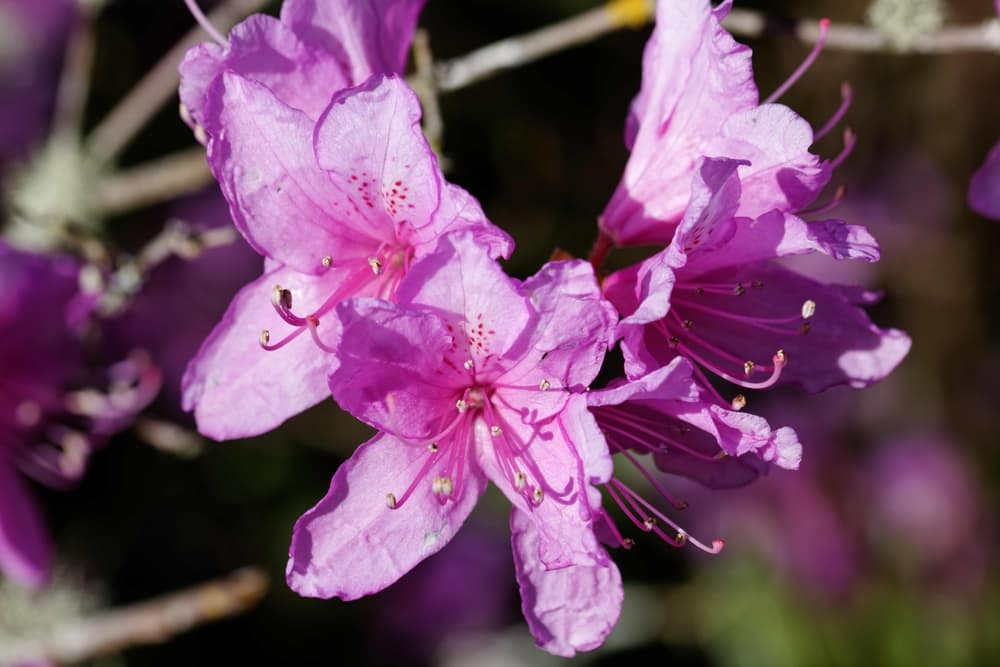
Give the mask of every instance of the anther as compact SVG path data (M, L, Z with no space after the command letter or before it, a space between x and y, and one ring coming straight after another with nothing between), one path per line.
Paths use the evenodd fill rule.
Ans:
M787 357L784 350L779 349L774 356L772 360L776 366L781 367L785 366L787 363Z
M657 522L655 517L646 517L643 522L643 527L646 532L650 531L656 526Z
M329 268L333 265L333 260L332 256L328 255L322 258L321 263L324 268Z
M742 283L737 283L733 290L733 294L737 296L741 296L746 292L745 288Z
M676 347L679 343L679 338L675 336L671 336L668 340L669 345L672 347Z
M432 491L437 495L446 497L451 495L453 491L453 483L451 479L447 477L435 477L432 482Z
M283 291L281 285L275 285L272 291L271 299L273 304L276 306L280 306L282 302L282 293Z
M470 359L471 360L466 360L463 364L464 368L469 371L473 370L474 366L474 362Z
M692 328L693 324L693 322L689 319L684 319L682 323L683 328L688 329Z
M734 410L739 411L743 409L746 406L747 402L745 395L741 394L736 394L731 401L731 405Z
M743 366L745 376L750 376L755 366L754 362L747 360Z
M514 483L515 487L518 491L522 490L525 486L526 482L526 477L525 473L519 471L515 475Z
M805 301L802 305L801 314L803 319L809 320L815 314L816 308L816 303L811 299Z
M687 533L682 530L678 530L677 534L675 539L679 546L681 546L686 542L688 537Z
M495 437L501 436L502 432L502 431L501 427L497 425L493 425L490 430L492 435Z
M373 257L369 257L367 261L374 275L378 276L382 273L383 267L382 262L377 258Z
M439 447L437 443L436 443L431 442L428 446L428 450L433 454L438 452L439 451Z
M626 538L622 540L622 547L627 550L632 549L635 545L635 540L631 538Z
M395 495L392 493L386 493L386 502L387 506L391 509L395 509L397 501Z
M550 387L551 386L550 382L546 379L542 379L540 383L539 384L539 389L542 391L547 391Z
M533 498L536 503L540 503L543 497L544 493L542 487L536 487L533 492Z
M456 407L459 412L463 412L469 407L466 401L462 399L458 399L456 402Z
M269 344L270 340L270 333L268 329L263 329L260 334L259 338L259 342L261 346L265 346Z

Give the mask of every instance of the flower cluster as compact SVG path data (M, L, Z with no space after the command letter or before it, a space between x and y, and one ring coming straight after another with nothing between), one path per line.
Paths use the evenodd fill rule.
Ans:
M238 229L265 258L265 274L242 289L185 374L183 395L203 434L222 439L262 433L330 394L347 411L378 430L334 475L328 494L295 524L287 570L288 584L301 595L354 599L383 589L449 542L491 481L510 501L515 568L525 616L540 647L562 656L599 646L615 623L622 603L621 577L605 548L633 545L614 523L618 510L641 531L716 553L722 542L705 545L689 535L660 507L614 475L613 453L640 470L670 509L684 507L640 457L651 455L653 467L716 487L744 485L773 465L796 469L803 451L795 433L744 411L746 395L723 397L720 382L752 391L790 383L814 392L838 383L863 387L887 375L909 351L905 333L875 327L861 308L877 296L854 288L822 284L784 268L776 258L819 251L835 259L877 260L877 244L865 229L820 216L829 206L811 207L848 151L828 162L808 152L815 140L839 124L851 96L818 133L786 106L758 100L747 47L737 44L720 24L731 3L713 9L707 0L662 1L643 63L643 86L632 107L626 135L631 154L620 184L600 219L600 239L592 261L552 260L526 281L507 276L497 261L512 251L511 239L490 223L472 195L446 181L420 128L420 101L398 76L422 1L286 1L279 20L256 16L236 27L226 42L193 48L182 67L183 114L203 142ZM663 249L642 262L598 280L605 256L613 247L651 244ZM621 377L603 389L591 391L608 349L619 341L625 357Z

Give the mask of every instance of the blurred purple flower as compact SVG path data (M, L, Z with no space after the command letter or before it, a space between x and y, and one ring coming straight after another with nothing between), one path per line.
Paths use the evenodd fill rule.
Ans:
M159 387L159 374L144 355L136 355L107 369L105 378L89 368L80 339L90 302L78 292L79 264L67 257L50 257L20 252L0 242L0 326L5 332L0 349L0 388L0 520L0 569L25 585L37 586L45 583L51 564L51 545L40 514L20 473L54 488L67 488L82 476L90 452L108 436L127 425L135 413L152 399ZM107 392L84 387L91 381L110 382Z
M47 127L54 100L61 63L69 31L78 10L77 3L72 0L0 0L0 169L13 158L19 157L39 139Z
M969 205L974 211L983 216L994 219L1000 219L1000 143L997 143L990 152L984 164L974 175L970 183L969 196Z
M354 299L337 306L343 330L338 366L330 377L331 392L343 408L382 431L364 445L336 473L327 496L296 523L287 571L289 585L301 595L353 599L385 588L452 539L490 480L510 499L515 565L525 616L539 645L552 653L568 655L600 645L618 617L622 593L619 573L594 535L591 515L601 496L592 484L606 481L612 466L605 442L587 410L585 390L600 368L613 326L614 312L602 299L591 267L585 262L554 262L523 283L508 278L471 232L443 236L436 252L419 261L399 284L398 305L375 299Z

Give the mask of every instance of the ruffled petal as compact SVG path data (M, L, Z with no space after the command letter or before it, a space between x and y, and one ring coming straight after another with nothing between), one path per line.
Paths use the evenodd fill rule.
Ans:
M324 258L332 255L335 266L351 259L365 260L380 242L379 238L363 226L354 226L353 216L340 194L317 164L312 141L314 124L305 114L284 104L262 85L231 73L224 73L213 87L211 104L218 104L219 124L226 129L209 142L209 162L227 200L235 223L250 243L259 252L301 272L316 274L325 272Z
M276 314L272 304L272 291L277 284L291 291L294 307L305 313L312 313L337 287L339 275L333 271L318 277L309 276L285 267L278 267L242 288L234 298L222 319L202 345L196 357L189 363L182 382L184 410L193 410L200 433L219 440L252 436L271 430L290 417L321 401L327 394L327 375L335 364L334 356L321 350L306 332L276 351L265 351L260 344L261 331L268 328L272 344L279 341L294 330ZM318 331L325 344L335 345L338 331L336 318L322 318Z
M40 587L47 581L52 565L52 546L42 517L29 490L14 467L7 461L0 459L0 571L25 586Z
M511 516L511 525L516 577L521 591L523 613L539 647L555 655L571 657L578 651L590 651L601 645L616 623L622 606L623 589L619 570L609 558L592 565L575 565L555 570L549 569L538 559L539 533L530 516L515 508Z
M363 445L337 471L326 496L298 520L294 528L286 574L288 585L302 596L351 600L386 588L425 558L435 553L448 543L471 511L485 487L485 481L475 466L468 468L461 490L444 504L431 492L430 484L416 490L406 503L392 510L387 506L387 493L399 495L411 484L426 460L427 449L407 444L387 434L380 434Z
M325 49L341 62L352 80L357 84L375 73L401 72L404 68L419 14L426 0L285 0L281 10L281 21L288 25L306 42Z
M706 152L701 147L720 130L727 118L738 112L756 107L758 98L753 79L750 48L736 42L721 26L720 21L729 10L729 2L715 9L704 0L680 0L658 3L656 27L644 53L642 89L633 104L626 140L632 151L622 179L601 219L602 228L619 244L668 243L689 202L691 177L697 159L703 155L741 156Z

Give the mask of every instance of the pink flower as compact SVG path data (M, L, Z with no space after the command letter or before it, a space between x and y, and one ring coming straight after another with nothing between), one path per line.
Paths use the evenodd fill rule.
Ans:
M450 541L490 480L513 504L512 526L515 561L525 615L540 646L561 656L599 646L617 618L622 593L619 573L594 535L591 515L601 496L592 485L607 481L612 467L606 444L587 409L586 388L600 368L615 320L612 308L602 300L590 266L582 262L552 262L523 283L508 278L470 233L444 236L435 252L416 264L400 285L396 304L370 298L345 301L337 309L343 327L338 366L330 377L330 388L343 409L381 430L339 469L325 498L301 518L295 527L287 573L289 585L303 596L352 599L383 589Z
M220 440L265 432L325 397L337 336L336 318L326 317L342 299L360 294L391 298L412 263L432 251L440 233L458 229L472 229L495 256L510 254L511 240L487 221L477 202L464 190L446 182L420 128L420 106L416 97L399 78L376 76L357 87L339 92L318 121L280 101L266 86L228 71L216 79L207 108L216 120L208 146L209 159L238 228L266 259L264 275L241 290L184 374L184 408L194 411L200 432Z

